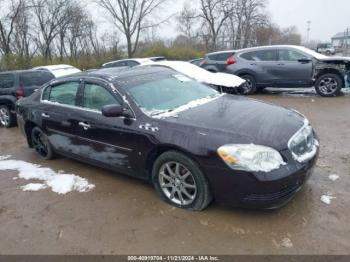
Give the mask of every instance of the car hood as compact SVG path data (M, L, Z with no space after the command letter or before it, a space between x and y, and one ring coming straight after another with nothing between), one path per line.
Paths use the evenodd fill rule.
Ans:
M328 57L320 59L319 58L320 61L331 62L344 62L349 63L350 61L350 57Z
M231 143L242 144L252 144L268 146L280 150L288 149L287 145L290 138L305 124L305 118L298 112L282 107L239 96L225 95L214 100L202 105L189 109L171 117L162 118L160 124L166 124L172 126L173 129L182 132L187 128L186 133L191 135L196 134L201 134L204 139L208 140L213 139L214 146Z

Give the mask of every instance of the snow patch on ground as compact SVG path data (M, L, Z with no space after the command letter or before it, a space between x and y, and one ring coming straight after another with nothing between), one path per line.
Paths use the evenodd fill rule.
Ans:
M293 246L293 245L292 241L288 238L284 238L281 243L281 246L287 248L292 248Z
M329 179L334 182L340 178L337 174L331 174L330 176L329 174Z
M331 204L332 200L336 199L337 198L333 196L329 193L326 194L328 195L322 195L321 197L321 201L326 204L329 205Z
M43 184L35 183L31 183L21 187L22 190L25 191L37 191L42 190L47 188L47 185Z
M245 83L245 80L239 77L232 74L224 73L213 73L206 70L202 68L187 62L179 61L158 61L160 62L150 63L150 65L160 65L172 68L172 69L190 77L200 82L204 83L218 86L222 86L234 88L238 87Z
M11 155L8 155L4 156L0 156L0 161L3 160L4 160L8 159L12 157Z
M54 192L60 194L66 194L73 191L86 192L91 190L96 186L92 184L89 184L88 180L78 176L71 174L65 174L60 172L56 172L49 168L42 167L39 165L17 160L7 160L12 156L0 156L0 170L13 170L18 171L18 177L22 179L29 180L38 180L44 182L40 184L36 184L32 183L24 186L20 188L25 191L38 191L46 188L50 188Z

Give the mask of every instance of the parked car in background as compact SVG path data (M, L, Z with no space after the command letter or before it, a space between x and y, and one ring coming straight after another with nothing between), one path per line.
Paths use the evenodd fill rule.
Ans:
M65 76L70 75L81 72L81 70L72 66L63 64L61 64L59 65L41 66L33 68L33 70L41 70L51 72L56 78Z
M193 64L197 66L200 66L204 59L205 58L200 58L198 59L194 59L189 61L189 63Z
M126 59L118 60L106 63L102 65L102 68L125 67L132 67L140 65L152 63L153 62L162 61L167 60L163 57L150 57L148 58L140 58Z
M350 79L350 58L338 57L328 57L301 46L285 46L269 46L244 49L236 51L232 57L228 58L226 72L237 75L246 80L246 84L244 88L244 94L253 94L259 89L267 87L314 87L319 95L327 97L338 96L345 84L346 79Z
M203 61L201 61L200 66L208 71L216 73L217 72L226 72L226 67L230 64L230 60L229 59L234 55L235 51L234 50L230 50L228 51L222 51L218 52L210 53L206 55Z
M220 203L235 207L258 208L278 208L292 199L309 178L318 156L319 144L314 131L305 117L292 110L238 96L221 94L208 86L195 81L174 70L160 66L142 66L124 70L106 69L59 79L45 86L30 97L17 102L17 112L19 125L30 146L44 159L50 159L57 153L121 173L152 182L160 197L170 204L177 207L196 211L205 209L213 199Z
M317 45L316 52L327 55L327 56L334 55L335 55L336 51L336 50L332 45L331 43L322 43Z
M32 94L35 90L40 88L44 84L55 78L55 77L52 73L44 71L28 70L21 71L10 71L0 72L0 125L8 128L13 126L16 124L15 105L16 101L21 98L26 97Z

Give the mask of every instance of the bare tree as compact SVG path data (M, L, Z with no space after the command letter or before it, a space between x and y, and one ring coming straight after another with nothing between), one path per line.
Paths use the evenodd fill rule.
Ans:
M99 5L105 10L109 12L117 29L124 34L127 43L128 57L132 57L135 53L137 49L140 39L141 34L145 29L159 25L162 21L154 21L154 19L148 19L168 0L96 0Z
M23 12L26 6L24 0L12 0L8 3L7 9L4 3L4 1L0 1L1 6L5 6L0 10L9 10L3 17L0 17L0 50L4 55L8 55L12 53L14 37L16 26L18 24L19 18Z
M189 39L191 40L197 36L198 36L198 32L196 30L196 26L198 21L198 17L199 17L195 9L190 6L190 4L186 3L185 3L179 15L177 16L178 28L181 33Z
M218 37L227 19L231 16L232 12L232 6L230 3L233 1L225 0L200 0L200 12L199 16L203 19L203 26L207 29L208 33L209 44L208 48L214 51L217 47L217 43Z
M72 0L32 0L33 10L34 15L36 19L35 23L36 25L36 37L35 39L37 44L46 60L50 59L51 61L53 52L52 47L55 38L62 32L62 28L69 24L72 17L71 13L69 11L73 2Z

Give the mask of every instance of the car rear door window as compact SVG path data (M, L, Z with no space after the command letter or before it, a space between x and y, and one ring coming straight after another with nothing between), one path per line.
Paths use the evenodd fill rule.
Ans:
M10 88L14 87L15 83L15 79L14 74L0 74L0 88Z
M50 88L50 94L44 93L47 92L47 88L44 92L43 97L44 100L44 97L50 97L47 99L51 102L57 103L65 105L76 105L76 99L79 87L79 82L67 82L59 84L58 84Z
M135 61L128 61L128 65L129 67L133 67L139 65L139 63Z
M28 87L37 86L41 86L55 78L54 75L49 72L41 71L38 70L37 72L25 72L20 74L19 77L19 85L22 87Z
M260 50L258 51L254 51L245 53L240 56L242 58L249 61L277 61L277 54L276 50Z
M102 86L92 83L86 83L84 89L83 103L83 107L89 109L101 112L103 106L115 104L121 105L120 104L114 96Z
M282 50L278 50L278 55L279 61L294 62L295 62L301 59L307 59L307 57L303 54L299 52L293 50L283 49Z
M219 61L227 61L228 58L234 54L235 53L229 52L227 53L221 53L217 55L216 60Z

